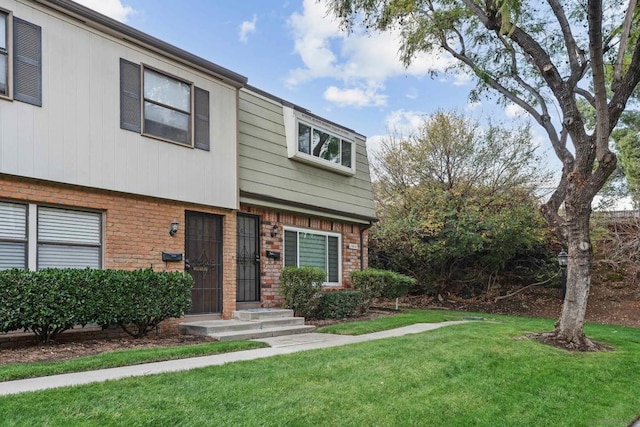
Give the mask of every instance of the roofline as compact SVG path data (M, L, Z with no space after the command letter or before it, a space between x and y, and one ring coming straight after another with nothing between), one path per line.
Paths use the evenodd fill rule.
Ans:
M37 3L77 19L92 27L120 38L125 41L134 43L160 54L170 57L200 70L237 88L245 86L248 80L246 77L209 61L120 22L70 0L33 0Z
M299 111L314 118L337 127L339 128L357 135L363 139L367 137L357 132L352 129L348 128L343 125L333 122L324 118L313 113L309 110L278 97L254 86L247 84L244 87L246 90L254 92L262 96L282 104L284 106L289 107L297 111Z

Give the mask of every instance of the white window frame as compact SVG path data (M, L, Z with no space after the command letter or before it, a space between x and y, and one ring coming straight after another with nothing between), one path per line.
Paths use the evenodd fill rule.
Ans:
M7 93L5 94L0 93L0 99L13 100L13 82L12 78L13 66L13 15L11 11L0 8L0 16L4 14L6 32L5 36L6 46L6 51L1 49L0 50L0 54L6 57L7 64L6 75L6 83Z
M342 261L343 263L342 236L340 233L329 232L312 229L284 226L283 229L283 256L282 260L284 266L287 251L284 232L289 231L297 233L296 262L296 266L300 267L299 262L300 257L299 246L299 233L305 233L328 237L336 237L338 240L338 282L327 282L323 283L323 286L332 287L338 287L342 285ZM327 246L326 255L326 259L327 271L328 269L328 246ZM325 272L328 279L328 271Z
M186 80L143 63L141 64L140 97L140 109L141 107L140 118L141 134L148 137L183 146L194 148L194 123L195 117L194 106L194 83ZM189 129L188 130L188 143L176 140L152 133L147 132L145 124L145 102L149 102L164 108L184 114L188 114ZM150 71L161 75L167 78L189 86L189 112L149 99L145 97L145 85L146 71Z
M338 173L349 176L355 175L356 171L356 151L357 143L354 133L313 116L294 109L291 107L283 106L288 155L290 159L295 160ZM351 167L344 166L340 163L335 163L328 160L305 153L298 150L298 136L299 128L300 124L310 127L312 134L314 129L323 132L340 139L340 150L342 153L342 140L351 144Z

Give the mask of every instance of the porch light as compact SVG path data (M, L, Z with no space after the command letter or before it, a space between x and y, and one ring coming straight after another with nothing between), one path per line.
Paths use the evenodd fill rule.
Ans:
M174 219L171 224L169 229L169 233L172 237L176 235L178 231L179 225L179 223Z
M274 236L275 238L278 233L279 229L277 224L274 224L271 230L270 235L273 239Z
M558 263L561 268L565 268L568 264L568 255L564 250L560 252L557 257Z

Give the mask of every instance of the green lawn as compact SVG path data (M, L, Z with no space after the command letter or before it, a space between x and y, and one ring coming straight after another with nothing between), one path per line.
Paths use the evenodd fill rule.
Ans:
M0 365L0 381L6 381L19 379L93 370L118 367L138 364L224 353L266 347L265 343L246 341L232 341L230 342L215 342L200 344L160 348L136 349L116 351L62 361L29 363L16 363L5 365Z
M588 324L587 333L596 340L607 342L615 349L605 353L573 354L521 338L525 332L552 329L553 320L487 316L496 322L474 322L408 336L201 369L6 397L0 398L0 424L4 426L126 425L130 426L291 425L506 426L625 426L640 412L640 329ZM425 319L434 312L414 311L407 315Z

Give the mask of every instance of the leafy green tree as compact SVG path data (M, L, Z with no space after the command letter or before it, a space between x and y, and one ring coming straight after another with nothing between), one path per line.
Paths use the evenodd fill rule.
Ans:
M488 93L498 94L503 102L516 104L524 110L543 128L563 166L558 185L541 209L543 216L567 244L569 256L567 291L561 316L555 330L546 337L570 348L589 350L597 346L584 336L583 327L591 279L593 252L589 231L592 201L616 168L617 158L609 148L609 138L640 79L639 8L634 0L548 0L544 2L532 0L327 0L330 10L349 29L360 27L375 31L398 30L401 36L400 55L407 65L420 53L450 54L456 60L450 70L473 72L478 86L471 94L473 99ZM585 99L595 110L595 128L587 127L578 106L578 99ZM605 72L607 63L613 72ZM555 111L558 117L551 119Z
M476 122L454 113L438 112L425 122L419 133L408 138L390 137L383 145L380 154L373 163L377 180L375 188L380 222L371 230L370 243L373 250L372 263L414 276L428 292L440 293L454 284L465 294L482 284L483 278L496 276L513 267L513 261L544 252L547 228L538 212L535 191L547 178L532 145L529 125L510 130L491 124L484 130Z
M632 198L635 207L640 209L640 112L634 111L629 111L622 116L621 121L622 126L613 131L612 136L619 154L620 161L624 175L626 179L628 192Z

